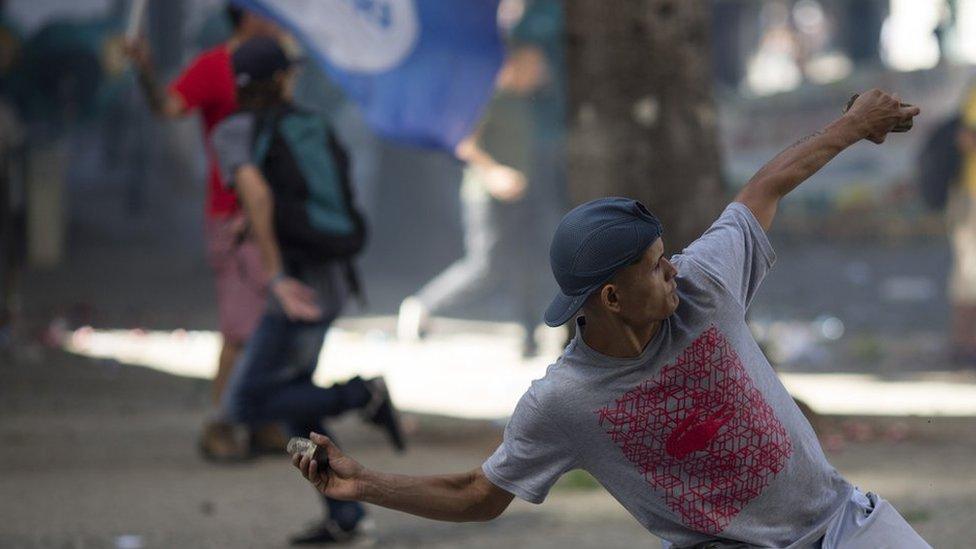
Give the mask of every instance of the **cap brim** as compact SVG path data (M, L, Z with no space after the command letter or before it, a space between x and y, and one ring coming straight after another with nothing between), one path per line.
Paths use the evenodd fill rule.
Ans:
M570 296L558 291L546 310L544 318L546 324L551 327L557 327L563 325L575 316L586 300L589 294L588 292L578 296Z

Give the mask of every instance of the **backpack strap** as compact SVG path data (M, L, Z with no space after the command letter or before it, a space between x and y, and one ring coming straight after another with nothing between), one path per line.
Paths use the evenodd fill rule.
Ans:
M272 142L278 131L278 126L282 118L290 112L291 108L286 104L274 108L266 111L251 111L254 117L254 124L252 129L251 142L251 148L254 164L259 167L264 163Z
M355 204L354 191L351 179L351 164L348 152L336 137L333 131L329 128L328 135L328 145L339 173L340 183L345 200L350 209L354 221L357 225L359 230L365 232L365 220L357 210ZM361 282L358 270L352 260L345 260L344 270L351 293L356 297L361 309L365 309L369 306L365 289Z

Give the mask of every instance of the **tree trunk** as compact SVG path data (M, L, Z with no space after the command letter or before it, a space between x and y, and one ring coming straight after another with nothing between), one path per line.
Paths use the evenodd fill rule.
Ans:
M711 15L710 0L567 0L567 43L569 103L569 184L571 200L578 203L602 196L617 195L639 199L664 222L666 248L675 253L700 235L716 216L726 201L721 181L717 134L717 115L712 92L710 37Z

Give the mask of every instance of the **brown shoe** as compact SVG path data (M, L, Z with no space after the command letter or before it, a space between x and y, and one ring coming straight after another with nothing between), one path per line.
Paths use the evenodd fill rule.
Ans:
M216 421L206 423L199 441L199 449L205 460L222 463L229 463L245 461L251 457L243 429L230 423Z
M250 451L254 454L261 455L287 456L285 450L288 440L279 424L261 424L253 428L250 433L249 440Z

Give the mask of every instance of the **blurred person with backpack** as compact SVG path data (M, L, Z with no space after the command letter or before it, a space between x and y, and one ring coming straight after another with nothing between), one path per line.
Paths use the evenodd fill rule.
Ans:
M220 123L213 132L213 145L223 174L243 204L249 228L259 249L271 289L267 308L233 372L224 395L223 408L227 421L237 423L279 421L287 423L293 436L303 436L322 427L323 419L358 409L365 420L384 429L397 449L402 450L404 443L393 404L382 378L366 380L359 377L324 388L311 382L328 328L338 316L349 296L361 294L353 262L365 243L367 224L353 203L348 157L324 119L301 110L291 103L295 74L291 61L274 38L262 37L246 41L235 51L232 58L240 110ZM359 525L365 513L361 504L324 498L326 517L292 539L293 544L346 542L360 534Z

